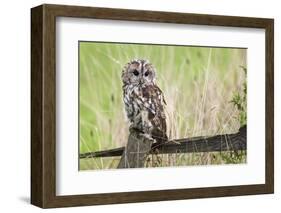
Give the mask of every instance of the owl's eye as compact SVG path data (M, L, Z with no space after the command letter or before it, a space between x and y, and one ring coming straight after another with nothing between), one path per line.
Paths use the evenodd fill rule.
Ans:
M136 77L137 76L139 75L139 72L136 70L134 70L133 73Z
M145 74L145 76L148 76L149 75L149 71L146 71Z

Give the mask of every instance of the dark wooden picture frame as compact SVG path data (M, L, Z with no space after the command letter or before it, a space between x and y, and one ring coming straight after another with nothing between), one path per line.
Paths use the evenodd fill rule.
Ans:
M44 208L106 204L140 202L212 197L246 195L274 193L274 19L208 15L132 10L58 5L42 5L31 9L31 204ZM266 131L265 141L266 145L265 154L266 158L265 171L265 184L233 186L210 187L204 188L179 189L148 191L78 195L60 196L56 196L56 66L56 17L69 17L137 21L167 23L188 24L218 26L239 27L256 28L265 29L266 39L265 43L266 47L265 59L266 63Z

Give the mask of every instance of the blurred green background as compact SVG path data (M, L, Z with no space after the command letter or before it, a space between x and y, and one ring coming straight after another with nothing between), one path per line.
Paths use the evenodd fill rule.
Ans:
M246 76L241 67L246 67L246 49L181 46L151 45L108 43L86 42L79 42L80 100L80 153L96 151L120 147L126 145L128 134L128 123L125 115L122 98L122 87L121 74L123 66L134 58L147 59L155 66L157 73L157 83L163 92L167 103L166 110L169 139L199 136L205 136L237 132L240 126L239 111L231 101L234 95L241 92L246 81ZM200 165L205 164L242 163L246 161L246 154L244 153L237 159L232 157L231 153L199 153L195 154L171 154L162 156L164 162L160 166ZM120 158L93 158L80 160L80 170L99 169L110 169L116 167ZM147 163L147 167L155 166Z

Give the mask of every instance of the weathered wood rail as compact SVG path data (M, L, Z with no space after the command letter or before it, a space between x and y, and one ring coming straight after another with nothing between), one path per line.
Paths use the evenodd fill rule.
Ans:
M107 150L95 152L84 153L80 154L80 159L89 158L122 156L118 166L118 168L138 168L144 166L145 160L148 154L152 154L156 152L158 154L181 153L209 152L235 151L246 150L247 146L247 126L242 126L237 133L229 134L218 135L209 137L197 137L180 139L168 141L162 144L152 144L152 141L148 140L144 138L137 132L133 131L130 133L126 147L122 147L114 149Z

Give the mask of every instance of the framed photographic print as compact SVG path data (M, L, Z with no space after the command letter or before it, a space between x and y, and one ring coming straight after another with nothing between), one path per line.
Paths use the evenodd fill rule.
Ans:
M31 147L31 203L43 208L168 200L274 193L274 24L273 19L193 14L57 5L49 5L45 4L31 9Z

